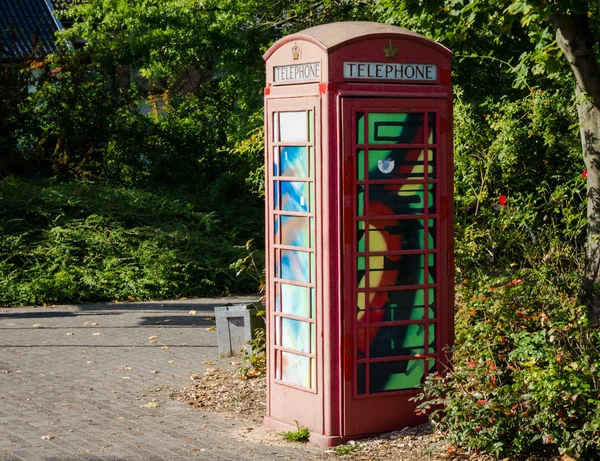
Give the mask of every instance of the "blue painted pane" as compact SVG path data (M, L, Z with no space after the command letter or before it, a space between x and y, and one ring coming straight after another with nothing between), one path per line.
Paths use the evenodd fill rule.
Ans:
M286 348L296 350L302 352L309 353L310 349L310 344L309 323L286 318L282 318L282 341L281 345Z
M280 154L281 176L302 177L307 177L308 173L308 163L307 148L304 146L286 146L281 148Z
M306 182L293 182L281 181L281 209L285 211L306 212L308 211L308 187Z
M309 248L309 222L307 217L283 216L282 214L281 219L281 244L284 245Z
M282 312L303 317L310 317L311 313L310 298L311 292L310 294L311 289L307 287L298 286L287 284L281 284L281 294Z
M281 250L281 278L283 279L307 283L309 282L309 258L308 253L290 250Z

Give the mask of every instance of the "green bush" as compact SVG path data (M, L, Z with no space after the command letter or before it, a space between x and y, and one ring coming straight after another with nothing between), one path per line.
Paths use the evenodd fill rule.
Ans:
M0 305L22 305L47 303L103 301L202 296L233 292L257 292L256 281L243 273L239 278L229 265L244 255L243 243L263 229L263 209L249 201L211 203L195 194L180 190L154 191L73 181L4 179L0 184Z

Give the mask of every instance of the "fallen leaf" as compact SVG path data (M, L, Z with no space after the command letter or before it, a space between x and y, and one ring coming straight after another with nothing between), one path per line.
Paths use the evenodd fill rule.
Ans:
M92 333L93 336L98 336L102 335L102 333Z
M205 329L208 331L215 331L216 329L216 327L214 326L212 326Z
M173 360L169 360L168 362L169 364L173 364L176 362Z
M86 323L85 321L82 325L85 327L89 325L90 323L86 321Z
M36 323L36 324L31 325L36 328L40 328L41 326L41 324L40 323Z
M55 438L54 436L50 434L46 434L46 435L41 436L41 439L46 440L51 440Z
M215 319L215 317L213 316L209 316L211 317L204 317L203 320L210 321L214 321Z
M189 313L189 315L196 315L197 313L197 311L195 310L190 310Z
M215 362L206 360L207 361L203 361L202 363L208 365L215 365Z
M96 362L94 361L87 361L87 364L96 364Z
M170 323L174 320L170 319L166 319L162 322L165 323Z
M197 375L190 375L189 378L191 380L197 380L201 378Z
M158 336L152 336L147 339L150 341L156 341L158 338Z
M160 349L166 350L170 349L170 346L161 346Z
M7 374L11 372L8 370L0 370L0 374Z
M68 332L67 334L66 332L66 336L73 336L73 333L72 332Z
M152 372L153 374L157 374L160 372L157 370L153 370Z
M125 370L132 370L132 367L124 365L122 365L121 364L120 369Z
M143 405L143 407L148 408L156 408L160 406L158 403L154 402L150 402L145 405Z
M98 322L94 322L90 325L97 326L100 324Z
M206 376L214 375L216 371L216 369L210 368L208 368L204 374Z

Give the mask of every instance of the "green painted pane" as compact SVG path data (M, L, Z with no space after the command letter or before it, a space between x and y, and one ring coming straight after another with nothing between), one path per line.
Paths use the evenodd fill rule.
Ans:
M429 306L428 313L428 319L434 319L436 316L436 293L435 289L429 289L428 292L428 302Z
M427 231L428 239L428 249L436 249L437 243L436 220L432 219L428 220L428 233Z
M369 192L368 215L373 216L396 215L406 215L423 214L425 210L424 195L424 184L406 184L402 185L394 184L389 185L369 185ZM435 184L428 184L428 204L430 213L435 213L435 203L434 199L435 189Z
M365 222L363 221L357 221L357 251L360 252L365 252L365 242L366 238L365 231Z
M364 176L364 172L365 164L364 163L365 159L364 150L359 150L358 149L356 159L357 157L357 162L356 166L357 172L357 180L361 181L364 180L365 174Z
M407 325L374 327L370 329L370 339L369 354L370 358L377 358L401 356L406 356L418 354L424 354L425 334L424 324L417 325Z
M370 389L370 393L388 392L409 389L419 388L425 375L424 371L425 361L421 359L400 361L373 363L369 364Z
M428 344L429 342L428 353L433 355L436 351L436 324L430 324L428 328Z
M406 290L380 291L373 293L369 303L369 320L371 323L380 322L390 322L412 320L423 320L425 317L425 289L418 289L416 290ZM434 300L431 288L430 293L430 310Z
M422 113L368 113L368 144L422 144L424 141L423 131L424 125L424 118Z
M356 144L364 144L364 132L365 128L364 123L364 113L360 112L359 112L357 113L356 114Z
M308 126L308 142L313 142L314 120L314 115L312 110L308 110L308 119L309 117Z
M428 273L429 275L427 283L434 284L437 278L436 269L436 255L434 254L430 254L428 258Z

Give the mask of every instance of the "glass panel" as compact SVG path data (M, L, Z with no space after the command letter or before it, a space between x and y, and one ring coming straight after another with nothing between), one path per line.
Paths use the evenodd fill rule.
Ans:
M369 259L369 287L375 287L401 286L414 285L421 285L425 284L424 254L414 254L412 255L391 255L371 256ZM434 262L433 255L429 255L430 265ZM433 283L435 277L430 275L428 282ZM434 268L430 268L430 274L435 274Z
M286 348L297 350L302 352L309 353L310 344L309 323L286 318L282 318L282 340L281 345Z
M424 360L415 359L416 360L373 363L369 365L370 389L370 393L387 392L408 389L418 388L420 385L424 376Z
M424 185L420 184L406 184L402 185L369 185L369 192L368 215L404 215L423 214L425 210L424 207ZM429 213L435 213L434 191L435 185L430 183L428 196L429 204Z
M421 320L425 318L425 313L424 309L425 303L425 289L419 289L417 290L407 290L372 292L369 297L369 322L373 323L380 322L389 322L411 320ZM434 302L433 289L429 289L429 294L430 312Z
M424 220L417 220L411 219L407 220L369 221L369 252L377 252L403 250L414 250L425 249L424 239L425 233L424 224Z
M423 324L418 325L406 325L371 328L369 336L370 340L369 352L370 358L375 358L401 356L405 356L419 354L424 354L425 334L425 329Z
M369 125L368 144L412 144L424 142L424 121L422 113L368 113Z
M315 229L315 220L314 218L310 218L310 248L314 249L315 247L316 234Z
M429 113L428 116L428 132L429 130L428 139L428 143L431 144L435 144L437 141L436 119L436 114L434 113Z
M294 217L281 215L281 244L285 245L308 248L309 244L309 222L307 217Z
M279 288L279 284L277 283L275 283L274 291L275 295L275 311L278 312L280 311L280 301Z
M280 334L280 326L279 328L281 318L279 316L275 316L274 318L275 334L275 344L280 346L281 345Z
M307 283L309 282L309 262L308 253L290 250L281 250L281 278L283 279Z
M357 251L360 252L365 252L365 243L366 239L365 232L365 222L363 221L357 221Z
M316 295L315 290L313 287L311 290L310 288L311 296L311 301L310 318L314 319L315 318L316 302Z
M364 150L359 150L358 149L356 159L357 157L357 162L356 166L357 172L357 180L361 181L365 179L364 170L365 166L364 161L365 156L364 155Z
M316 326L313 322L312 324L310 324L311 345L310 352L312 353L316 353Z
M366 358L366 328L357 328L356 333L356 358L360 360Z
M313 142L314 119L314 115L312 110L308 110L308 119L309 117L308 126L308 140L309 142Z
M366 393L366 364L362 363L358 364L357 365L357 394L361 395Z
M360 112L356 112L356 144L364 144L364 113Z
M306 142L308 133L307 126L307 118L306 111L299 112L280 112L280 142Z
M388 150L369 150L368 155L368 180L374 180L405 179L420 179L424 178L424 149L390 149ZM430 149L428 152L428 160L430 163L429 176L432 177L433 169L433 153Z
M275 142L279 142L279 120L278 113L274 111L273 116L273 141Z
M429 276L427 284L428 283L435 283L436 279L437 279L436 274L436 265L435 256L434 254L430 254L428 258L428 268Z
M314 152L314 148L311 146L309 146L309 176L310 178L314 178L314 167L315 161Z
M310 272L311 276L310 279L311 283L316 283L316 272L315 259L315 255L314 253L310 253Z
M431 219L429 220L428 221L428 249L436 249L437 245L436 221L437 220Z
M309 198L310 212L313 213L315 212L315 193L314 189L315 187L313 182L309 182Z
M358 288L364 288L365 286L365 257L358 257L357 260L357 284Z
M278 181L274 181L273 184L273 190L274 204L274 208L275 210L279 209L279 192Z
M279 148L280 147L276 146L273 149L273 162L274 160L273 169L273 175L275 176L279 176Z
M428 318L432 319L436 317L436 293L435 289L429 289L428 292L428 305L429 303Z
M428 178L433 179L437 178L436 177L436 150L434 149L429 149L428 152L428 169L427 167L428 174Z
M307 177L308 165L307 148L304 146L286 146L281 148L280 156L281 172L281 176L302 177Z
M274 244L280 244L279 225L279 217L280 216L276 215L274 217Z
M275 274L275 277L278 278L280 277L280 273L279 254L279 250L277 249L274 250L275 262L275 266L274 270Z
M286 352L281 352L281 380L293 384L309 388L310 386L310 360L309 358Z
M310 359L311 367L311 387L312 389L316 389L316 360L314 359Z
M365 200L364 193L365 188L361 185L357 185L357 216L363 216L364 214L364 204Z
M436 331L435 333L436 328L436 324L430 324L428 328L428 353L433 355L436 351Z
M308 191L307 183L303 182L293 182L281 181L281 209L285 211L308 212L308 196L307 189Z
M309 317L311 313L310 304L310 289L307 287L298 286L286 284L281 284L281 289L282 311L283 313L304 317Z

